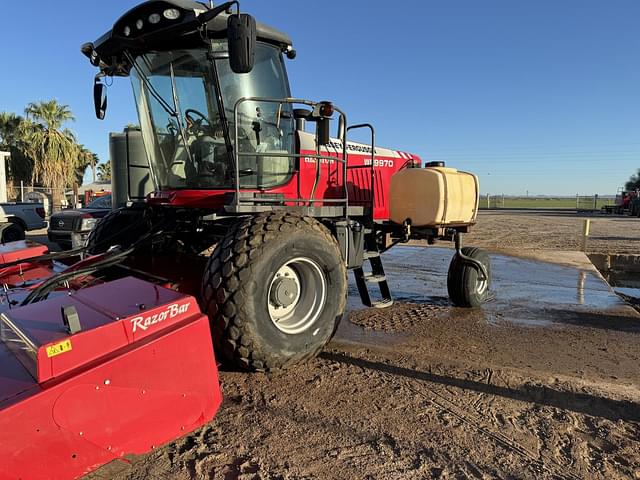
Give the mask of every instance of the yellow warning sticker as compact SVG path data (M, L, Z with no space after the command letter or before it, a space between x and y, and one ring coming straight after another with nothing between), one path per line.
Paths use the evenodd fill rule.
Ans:
M46 347L47 357L50 358L67 352L72 350L72 344L70 339L66 340Z

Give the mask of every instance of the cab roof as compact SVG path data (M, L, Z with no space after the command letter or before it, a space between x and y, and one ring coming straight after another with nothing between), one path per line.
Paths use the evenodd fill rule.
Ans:
M103 72L112 75L128 75L129 67L125 54L126 51L133 57L149 51L165 51L178 49L203 47L205 39L226 39L228 14L222 13L205 24L203 31L196 17L210 9L208 5L190 0L149 0L128 11L116 21L111 29L94 42L84 44L81 50L95 66L99 66ZM257 40L276 46L284 51L292 48L292 41L288 35L270 26L256 22ZM179 12L178 18L168 18L164 13L170 9ZM150 22L150 17L155 14L157 23Z

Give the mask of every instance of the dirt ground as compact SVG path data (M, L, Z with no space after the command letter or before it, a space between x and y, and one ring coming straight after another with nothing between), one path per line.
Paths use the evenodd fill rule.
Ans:
M590 234L588 238L586 251L596 253L626 253L633 254L640 253L640 219L634 217L602 214L578 213L567 211L552 211L520 210L516 212L506 210L480 211L478 223L466 239L468 243L496 251L519 249L523 251L532 250L581 250L583 226L585 219L590 219Z
M578 269L546 272L544 264L522 261L519 267L530 273L508 277L518 260L496 255L498 287L512 292L513 309L504 309L499 291L488 308L472 311L451 307L439 284L422 300L407 296L387 310L352 308L333 341L316 360L289 370L264 374L221 371L225 402L211 424L150 454L101 469L87 478L141 479L154 478L197 479L494 479L591 479L640 479L640 316L613 295L594 273ZM577 250L584 217L562 213L551 214L484 212L468 243L483 246L492 251ZM633 253L640 240L640 219L598 217L593 219L589 251ZM424 261L424 275L432 274L440 285L446 278L446 260L441 265ZM395 258L396 267L389 270L400 286L413 272ZM544 301L545 295L561 303L561 308ZM565 274L579 281L563 286ZM535 275L554 277L537 282Z

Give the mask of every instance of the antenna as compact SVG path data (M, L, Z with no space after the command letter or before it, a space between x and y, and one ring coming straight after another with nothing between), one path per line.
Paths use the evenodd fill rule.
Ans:
M211 9L214 8L214 2L213 0L209 0L209 5Z

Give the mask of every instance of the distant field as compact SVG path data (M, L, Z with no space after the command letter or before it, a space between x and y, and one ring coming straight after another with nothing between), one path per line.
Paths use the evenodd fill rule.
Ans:
M597 200L594 196L568 197L514 197L490 196L487 203L487 196L481 196L480 201L480 209L494 208L517 209L517 208L568 209L572 209L599 210L602 206L615 204L614 198L608 197L598 197Z

